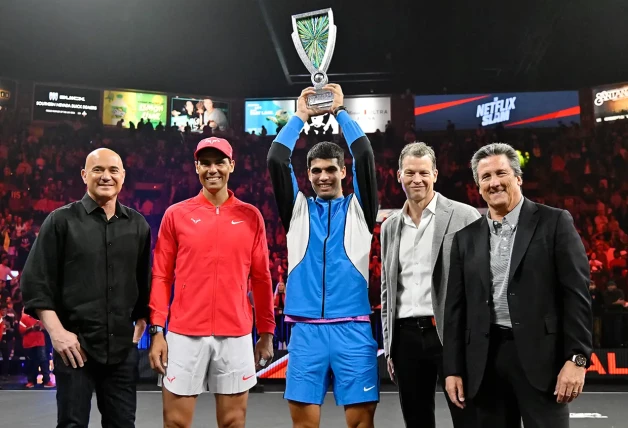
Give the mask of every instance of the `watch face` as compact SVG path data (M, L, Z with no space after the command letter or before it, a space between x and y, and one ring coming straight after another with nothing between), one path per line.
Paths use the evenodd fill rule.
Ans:
M577 355L575 359L576 366L583 367L586 365L586 359L585 357L581 355Z

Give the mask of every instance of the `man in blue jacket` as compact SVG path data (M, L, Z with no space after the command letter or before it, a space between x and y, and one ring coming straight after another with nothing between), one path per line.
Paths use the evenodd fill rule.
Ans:
M305 98L315 93L314 88L306 88L298 99L296 112L274 141L268 155L268 166L281 219L287 233L288 259L289 264L284 313L287 321L294 323L288 348L289 356L285 397L289 401L294 427L317 427L320 422L320 409L328 387L332 382L336 404L344 406L348 427L372 427L374 415L379 396L379 380L377 362L377 345L372 336L369 318L371 311L368 297L369 257L372 235L378 211L378 196L373 152L369 140L356 122L352 120L343 105L344 96L340 85L330 84L323 88L334 93L333 105L327 110L308 108ZM291 162L291 155L301 130L310 117L327 113L333 114L341 127L353 158L354 194L343 196L342 181L346 175L343 149L335 143L319 142L307 154L308 176L317 197L308 199L299 191Z

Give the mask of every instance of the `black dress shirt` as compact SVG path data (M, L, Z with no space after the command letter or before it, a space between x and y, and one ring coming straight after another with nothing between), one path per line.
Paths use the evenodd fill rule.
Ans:
M21 279L21 284L26 312L37 318L36 310L54 310L65 329L77 334L82 347L91 358L102 364L115 364L124 360L133 345L134 321L149 316L148 303L149 294L151 237L149 226L143 215L117 202L115 216L107 220L105 213L87 193L81 201L75 202L53 211L46 219L28 257Z

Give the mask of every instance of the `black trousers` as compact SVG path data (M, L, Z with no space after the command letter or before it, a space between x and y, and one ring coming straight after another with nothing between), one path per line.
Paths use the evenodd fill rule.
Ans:
M50 381L49 356L47 355L45 346L36 346L38 347L26 348L25 352L28 359L27 381L36 385L39 369L41 368L43 379L43 383L45 384Z
M406 427L411 428L435 428L435 394L437 378L439 378L443 391L445 391L442 364L443 349L435 327L423 328L397 320L396 322L391 354L395 370L395 375L399 391L402 412ZM468 402L466 409L462 410L456 407L449 399L445 392L446 398L455 428L475 428L475 415Z
M11 364L10 355L14 348L14 339L6 340L7 339L0 341L0 352L2 356L2 366L0 372L1 375L5 377L9 375L10 369L10 362Z
M275 344L275 349L278 349L280 343L287 341L287 330L288 326L284 319L284 315L276 313L275 316L276 327L274 340Z
M133 346L124 362L113 365L100 364L89 358L82 368L78 367L66 366L58 354L54 352L54 362L57 390L57 428L88 428L92 397L94 391L96 392L97 404L102 417L101 423L103 428L135 428L136 400L136 383L139 377L138 368L139 350Z
M553 391L543 392L538 390L531 385L527 379L522 367L511 331L492 327L489 348L488 360L481 386L473 402L476 409L479 426L495 428L519 428L523 419L524 428L569 428L569 413L567 404L557 404Z

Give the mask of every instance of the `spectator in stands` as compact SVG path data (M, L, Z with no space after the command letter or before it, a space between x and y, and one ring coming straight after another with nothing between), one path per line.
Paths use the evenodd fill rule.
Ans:
M150 119L147 119L147 120L144 127L144 132L148 134L149 136L154 130L154 126Z
M2 330L2 338L0 342L0 352L2 356L2 366L0 373L3 379L7 379L9 374L11 360L13 356L14 346L14 336L16 320L15 319L15 315L12 310L7 306L3 306L0 310L0 319L3 325Z
M279 281L277 284L274 295L274 307L276 328L275 339L277 345L277 349L286 349L287 336L286 331L287 324L284 323L284 313L286 286L283 277L280 277Z
M616 282L612 280L607 283L606 291L603 293L606 313L603 319L604 341L605 347L620 347L623 343L623 317L625 312L624 308L625 304L624 292L616 286Z
M45 336L43 332L43 326L40 321L23 312L19 324L19 331L22 336L22 340L23 348L26 353L28 361L27 364L27 381L26 388L31 389L37 384L37 378L40 369L43 376L42 381L44 388L51 388L55 386L50 380L49 359L46 350Z
M592 303L593 319L593 335L594 347L599 348L601 345L601 337L602 333L601 326L601 319L604 309L604 302L602 293L597 287L596 283L593 281L591 281L589 287L589 291L591 298Z
M608 282L606 290L604 293L604 302L605 306L608 311L621 311L625 303L624 294L622 290L618 288L615 281L612 280Z
M4 373L4 365L8 363L8 356L5 361L4 338L5 328L4 317L5 313L4 308L0 308L0 356L2 356L2 362L0 366L0 378L4 380L7 377ZM0 385L0 389L4 389L1 387Z
M83 129L46 128L44 132L37 126L27 126L9 115L4 118L4 133L0 138L0 213L0 254L6 256L10 246L14 255L9 257L9 266L18 271L24 266L20 259L25 251L13 227L13 221L4 218L9 213L33 220L32 231L37 230L46 213L69 202L81 200L85 192L83 184L74 173L89 151L104 145L120 152L125 160L129 156L139 159L137 166L128 168L126 192L132 193L130 201L151 199L154 204L150 223L155 233L168 203L172 186L177 190L175 200L180 201L198 193L199 186L187 179L193 173L181 170L182 159L190 156L199 138L198 134L189 133L185 135L170 127L160 137L160 141L115 128L105 128L86 123ZM594 129L588 134L574 126L568 129L506 130L503 137L517 148L530 153L530 159L525 168L526 196L538 202L553 200L570 211L585 240L598 288L602 290L611 276L625 293L627 277L611 274L612 253L607 253L608 248L626 250L626 234L618 232L614 235L596 233L597 200L609 219L607 229L611 234L614 227L611 215L615 217L621 231L628 231L628 189L621 175L621 171L628 171L626 158L628 122L617 121ZM451 136L442 131L428 137L434 142L442 179L436 186L439 191L451 197L451 192L442 188L450 186L449 164L462 165L458 188L453 189L460 201L476 206L484 206L476 192L466 192L467 186L474 189L467 166L470 153L494 136L494 129L480 128L468 132L458 129ZM405 194L393 194L399 188L394 177L387 173L391 162L390 157L404 146L404 131L408 131L408 143L415 141L420 130L415 130L413 121L398 125L400 133L396 136L392 126L386 125L384 150L377 150L376 136L370 137L377 156L378 188L382 208L399 208L403 203ZM273 137L256 136L257 144L245 133L233 134L233 148L242 147L243 157L235 160L243 167L233 180L236 197L252 202L256 182L270 183L259 171L266 171L253 163L264 159ZM551 157L555 154L563 158L574 193L566 195L567 174L557 175L557 181L551 180ZM280 226L274 233L273 251L280 260L285 258L285 234ZM160 196L133 190L133 181L164 186ZM303 155L292 160L297 164L304 159L308 136L302 132L295 148ZM262 191L257 206L260 210L266 200L273 200L272 190L268 184ZM16 171L24 159L23 154L33 174L17 176ZM39 201L41 192L50 185L49 178L53 178L56 186L55 195L43 193L45 200ZM150 153L163 157L165 167L150 161ZM277 211L272 203L272 217L264 219L270 224L277 223ZM309 186L306 175L298 175L299 188ZM600 178L607 178L607 190L599 188ZM380 255L374 238L371 255ZM351 183L347 179L345 194L351 193ZM574 200L573 206L566 206L567 195ZM0 113L0 123L8 112L4 108ZM310 143L315 144L322 137L314 135ZM598 252L598 241L604 247L611 245ZM36 204L42 210L32 209Z
M12 269L9 266L9 260L7 256L2 257L0 267L0 284L4 283L4 287L0 286L0 289L8 289L7 285L9 284L9 281L17 279L18 275L13 273Z
M153 203L150 199L146 198L140 207L139 202L136 206L136 210L146 217L152 216L153 212L154 205Z
M626 269L627 265L626 258L626 251L624 250L615 249L613 252L614 258L610 263L609 267L614 277L618 278L622 276L622 271Z
M30 176L32 173L32 168L28 160L26 155L22 155L22 160L20 163L17 167L16 172L16 176L20 177L21 176Z
M15 270L20 271L22 270L26 262L29 253L31 248L32 242L34 242L34 239L31 240L31 237L27 231L25 234L21 236L19 248L18 246L17 250L17 254L16 259L14 265Z

